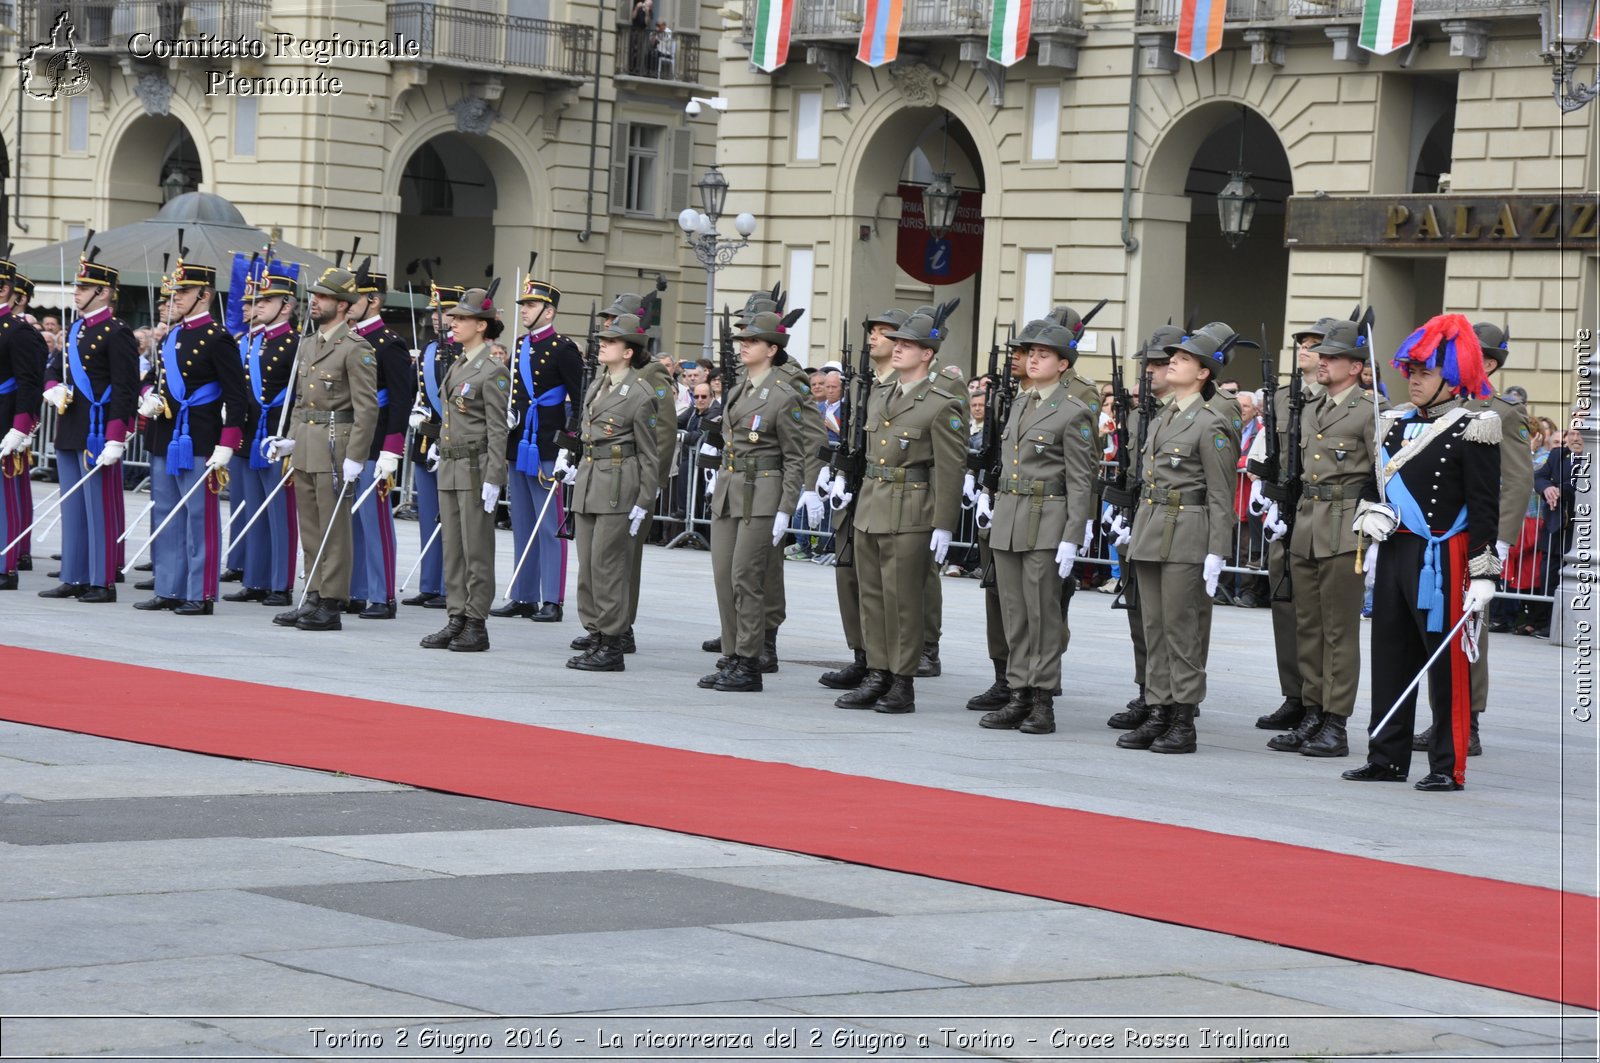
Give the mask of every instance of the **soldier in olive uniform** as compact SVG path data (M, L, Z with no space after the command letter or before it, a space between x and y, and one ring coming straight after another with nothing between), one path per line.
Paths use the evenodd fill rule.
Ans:
M874 401L867 426L866 475L852 521L868 672L861 685L835 701L842 708L872 708L883 713L907 713L915 711L913 679L922 654L930 551L934 563L942 566L959 517L967 441L966 404L930 373L944 334L950 303L930 317L915 314L889 336L896 341L890 364L897 374Z
M771 554L786 533L791 516L804 490L808 439L802 407L810 398L799 394L779 375L776 363L787 360L788 329L801 311L792 311L781 319L776 312L757 313L737 337L744 373L725 400L723 418L724 447L710 507L712 557L723 645L730 648L724 668L699 680L700 687L738 692L762 690L760 655L775 633L766 628L766 598Z
M311 289L310 320L317 328L301 339L289 418L289 437L268 440L268 460L291 457L300 540L308 583L301 605L274 616L273 624L305 630L340 630L343 607L348 599L353 561L351 535L353 491L378 424L377 361L371 347L348 327L344 312L359 297L355 275L337 267L328 269Z
M1120 747L1167 753L1193 753L1197 747L1193 716L1205 695L1205 647L1200 616L1209 612L1236 521L1233 509L1238 453L1237 418L1215 400L1212 379L1227 364L1229 349L1240 340L1228 325L1216 321L1179 343L1168 346L1168 383L1173 399L1150 426L1143 458L1143 485L1128 555L1135 567L1147 648L1146 697L1152 714L1141 726L1117 739Z
M430 280L430 311L435 337L419 355L416 366L417 380L415 403L409 418L409 427L414 430L414 444L410 455L421 545L424 551L420 562L419 593L401 604L442 609L446 608L438 502L436 447L443 415L442 385L449 368L459 351L445 327L443 312L457 305L465 289L458 286L442 286Z
M443 420L439 437L437 474L448 614L447 626L420 641L423 648L445 648L458 652L476 652L489 649L486 622L495 589L495 512L507 478L506 442L510 379L509 370L490 355L489 345L504 329L493 298L498 280L487 289L469 289L447 314L453 338L461 350L442 382Z
M657 359L649 358L637 370L642 385L651 392L656 440L656 467L655 483L659 486L667 483L673 466L677 429L677 421L674 386L669 372ZM636 652L634 629L638 613L643 551L651 531L655 502L653 497L644 507L647 511L638 534L631 541L630 577L627 586L629 596L626 628L621 645L624 653ZM643 322L647 330L651 323L647 320Z
M1000 598L1009 605L1003 612L1007 648L1009 699L1005 706L981 718L980 726L1043 735L1055 730L1052 692L1060 686L1064 637L1063 590L1077 557L1083 527L1095 507L1094 487L1099 450L1094 434L1097 411L1069 392L1063 378L1070 369L1077 339L1071 329L1052 323L1035 331L1026 348L1028 387L1009 416L1001 443L1001 479L996 486L989 537Z
M1297 624L1298 657L1305 713L1296 730L1269 740L1268 747L1315 757L1348 756L1347 722L1354 710L1361 669L1361 613L1368 581L1357 567L1362 546L1352 525L1361 492L1372 474L1375 437L1374 395L1360 388L1361 371L1371 353L1356 321L1334 322L1315 350L1319 360L1316 380L1325 393L1303 410L1299 445L1302 451L1303 486L1290 550ZM1377 544L1373 544L1364 561L1375 565Z
M638 316L625 312L600 331L600 372L583 398L583 459L568 477L574 485L572 506L578 554L578 613L588 635L586 652L567 661L567 667L589 671L621 671L625 669L623 635L627 631L630 602L636 601L632 564L634 546L657 492L660 472L656 390L644 383L639 371L650 361L646 327Z

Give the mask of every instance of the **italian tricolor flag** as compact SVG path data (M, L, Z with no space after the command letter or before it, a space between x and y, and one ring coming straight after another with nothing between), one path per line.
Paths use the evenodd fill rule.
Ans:
M755 0L755 23L752 46L752 62L759 71L770 73L784 66L787 60L794 9L794 0Z
M1032 0L994 0L987 54L989 60L1003 67L1008 67L1025 58L1028 50Z
M1382 56L1410 43L1412 34L1413 0L1364 0L1364 8L1360 27L1359 46Z

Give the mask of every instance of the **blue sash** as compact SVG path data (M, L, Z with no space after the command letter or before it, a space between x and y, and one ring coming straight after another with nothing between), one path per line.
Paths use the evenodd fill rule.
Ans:
M516 470L528 476L538 475L541 471L540 458L537 445L537 432L541 418L540 409L561 405L566 401L567 393L565 386L559 384L532 398L528 415L524 419L522 437L518 444ZM528 395L534 396L531 362L531 338L523 337L519 369L524 389Z
M265 340L264 330L251 335L245 349L245 359L253 396L261 407L257 429L249 456L249 467L255 469L266 469L272 464L266 460L263 446L270 433L268 412L282 406L290 389L287 385L278 392L270 402L265 401L260 359Z
M10 394L16 392L18 388L18 383L14 377L9 377L0 381L0 395Z
M430 342L425 351L423 357L424 371L423 376L424 388L429 402L434 412L442 414L442 406L436 374L436 366L437 342Z
M201 386L191 395L183 378L176 354L179 327L169 331L163 343L162 358L166 386L169 394L178 404L174 434L167 451L168 472L175 476L194 468L193 442L189 430L189 408L193 405L203 405L218 401L222 394L220 383L214 381Z
M1396 473L1385 482L1386 499L1395 508L1403 528L1426 541L1424 559L1418 582L1417 607L1428 612L1427 631L1442 632L1445 606L1443 575L1439 561L1439 547L1446 540L1464 531L1467 524L1467 508L1463 505L1450 528L1436 537L1429 527L1423 510L1401 477ZM1386 466L1392 458L1386 448L1380 448L1382 464Z
M80 317L69 329L67 347L68 365L76 390L88 398L90 402L90 419L85 450L91 457L98 457L106 442L104 408L111 394L111 387L109 383L102 393L96 397L89 377L81 361L77 342L84 322Z
M377 392L377 405L379 409L387 408L389 401L389 394L386 388L380 388Z

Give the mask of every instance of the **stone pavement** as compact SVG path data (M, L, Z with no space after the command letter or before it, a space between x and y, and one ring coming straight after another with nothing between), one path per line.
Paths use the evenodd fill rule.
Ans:
M1430 977L1117 914L776 851L326 774L0 723L0 1057L403 1058L1101 1058L1595 1058L1594 1013ZM728 695L695 689L714 615L706 554L648 549L638 653L621 675L584 676L561 667L576 626L492 620L489 654L425 653L414 644L442 614L407 608L396 622L349 620L341 634L309 634L273 628L258 605L225 605L209 620L134 613L131 592L115 607L39 600L45 564L0 602L8 643L201 673L360 695L686 748L798 764L1211 829L1582 892L1595 892L1595 734L1561 709L1562 650L1530 639L1494 638L1492 711L1461 795L1340 782L1348 764L1267 752L1252 717L1275 704L1265 611L1218 609L1199 755L1166 758L1118 750L1102 718L1131 692L1125 622L1103 594L1079 594L1056 736L982 732L960 703L987 682L976 582L946 580L945 676L918 682L918 713L896 718L837 711L814 675L841 654L830 571L800 562L786 565L790 612L766 694ZM1282 897L1264 877L1262 903L1316 910L1316 897ZM415 525L401 524L403 567L416 555ZM509 571L510 536L500 535L502 573Z

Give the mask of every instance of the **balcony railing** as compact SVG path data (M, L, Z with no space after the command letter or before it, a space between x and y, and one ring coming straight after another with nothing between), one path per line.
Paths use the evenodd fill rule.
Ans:
M992 0L905 0L900 33L902 38L924 38L956 35L970 36L987 34L992 12ZM792 36L794 40L821 39L853 40L859 38L864 22L865 0L798 0ZM1062 26L1082 27L1081 0L1036 0L1032 8L1032 28L1039 29ZM755 14L753 2L746 2L744 36L748 39L753 29Z
M261 41L260 24L268 18L268 0L78 0L36 0L31 4L32 14L23 20L29 25L27 44L49 41L51 28L62 9L66 9L74 30L74 45L81 52L127 54L134 34L148 34L152 41L191 40L206 35L213 39Z
M1362 0L1226 0L1225 24L1288 25L1316 22L1360 22L1364 6ZM1487 18L1497 16L1526 15L1544 6L1544 0L1413 0L1413 18L1427 21L1462 18ZM1176 24L1181 16L1182 0L1138 0L1136 19L1138 24L1155 26Z
M421 61L503 73L534 74L564 80L583 80L589 71L593 31L587 26L488 12L458 9L423 0L388 5L387 32L418 42Z
M695 84L700 84L701 66L701 36L696 33L674 31L667 37L659 37L654 31L620 23L616 28L616 72L621 75Z

